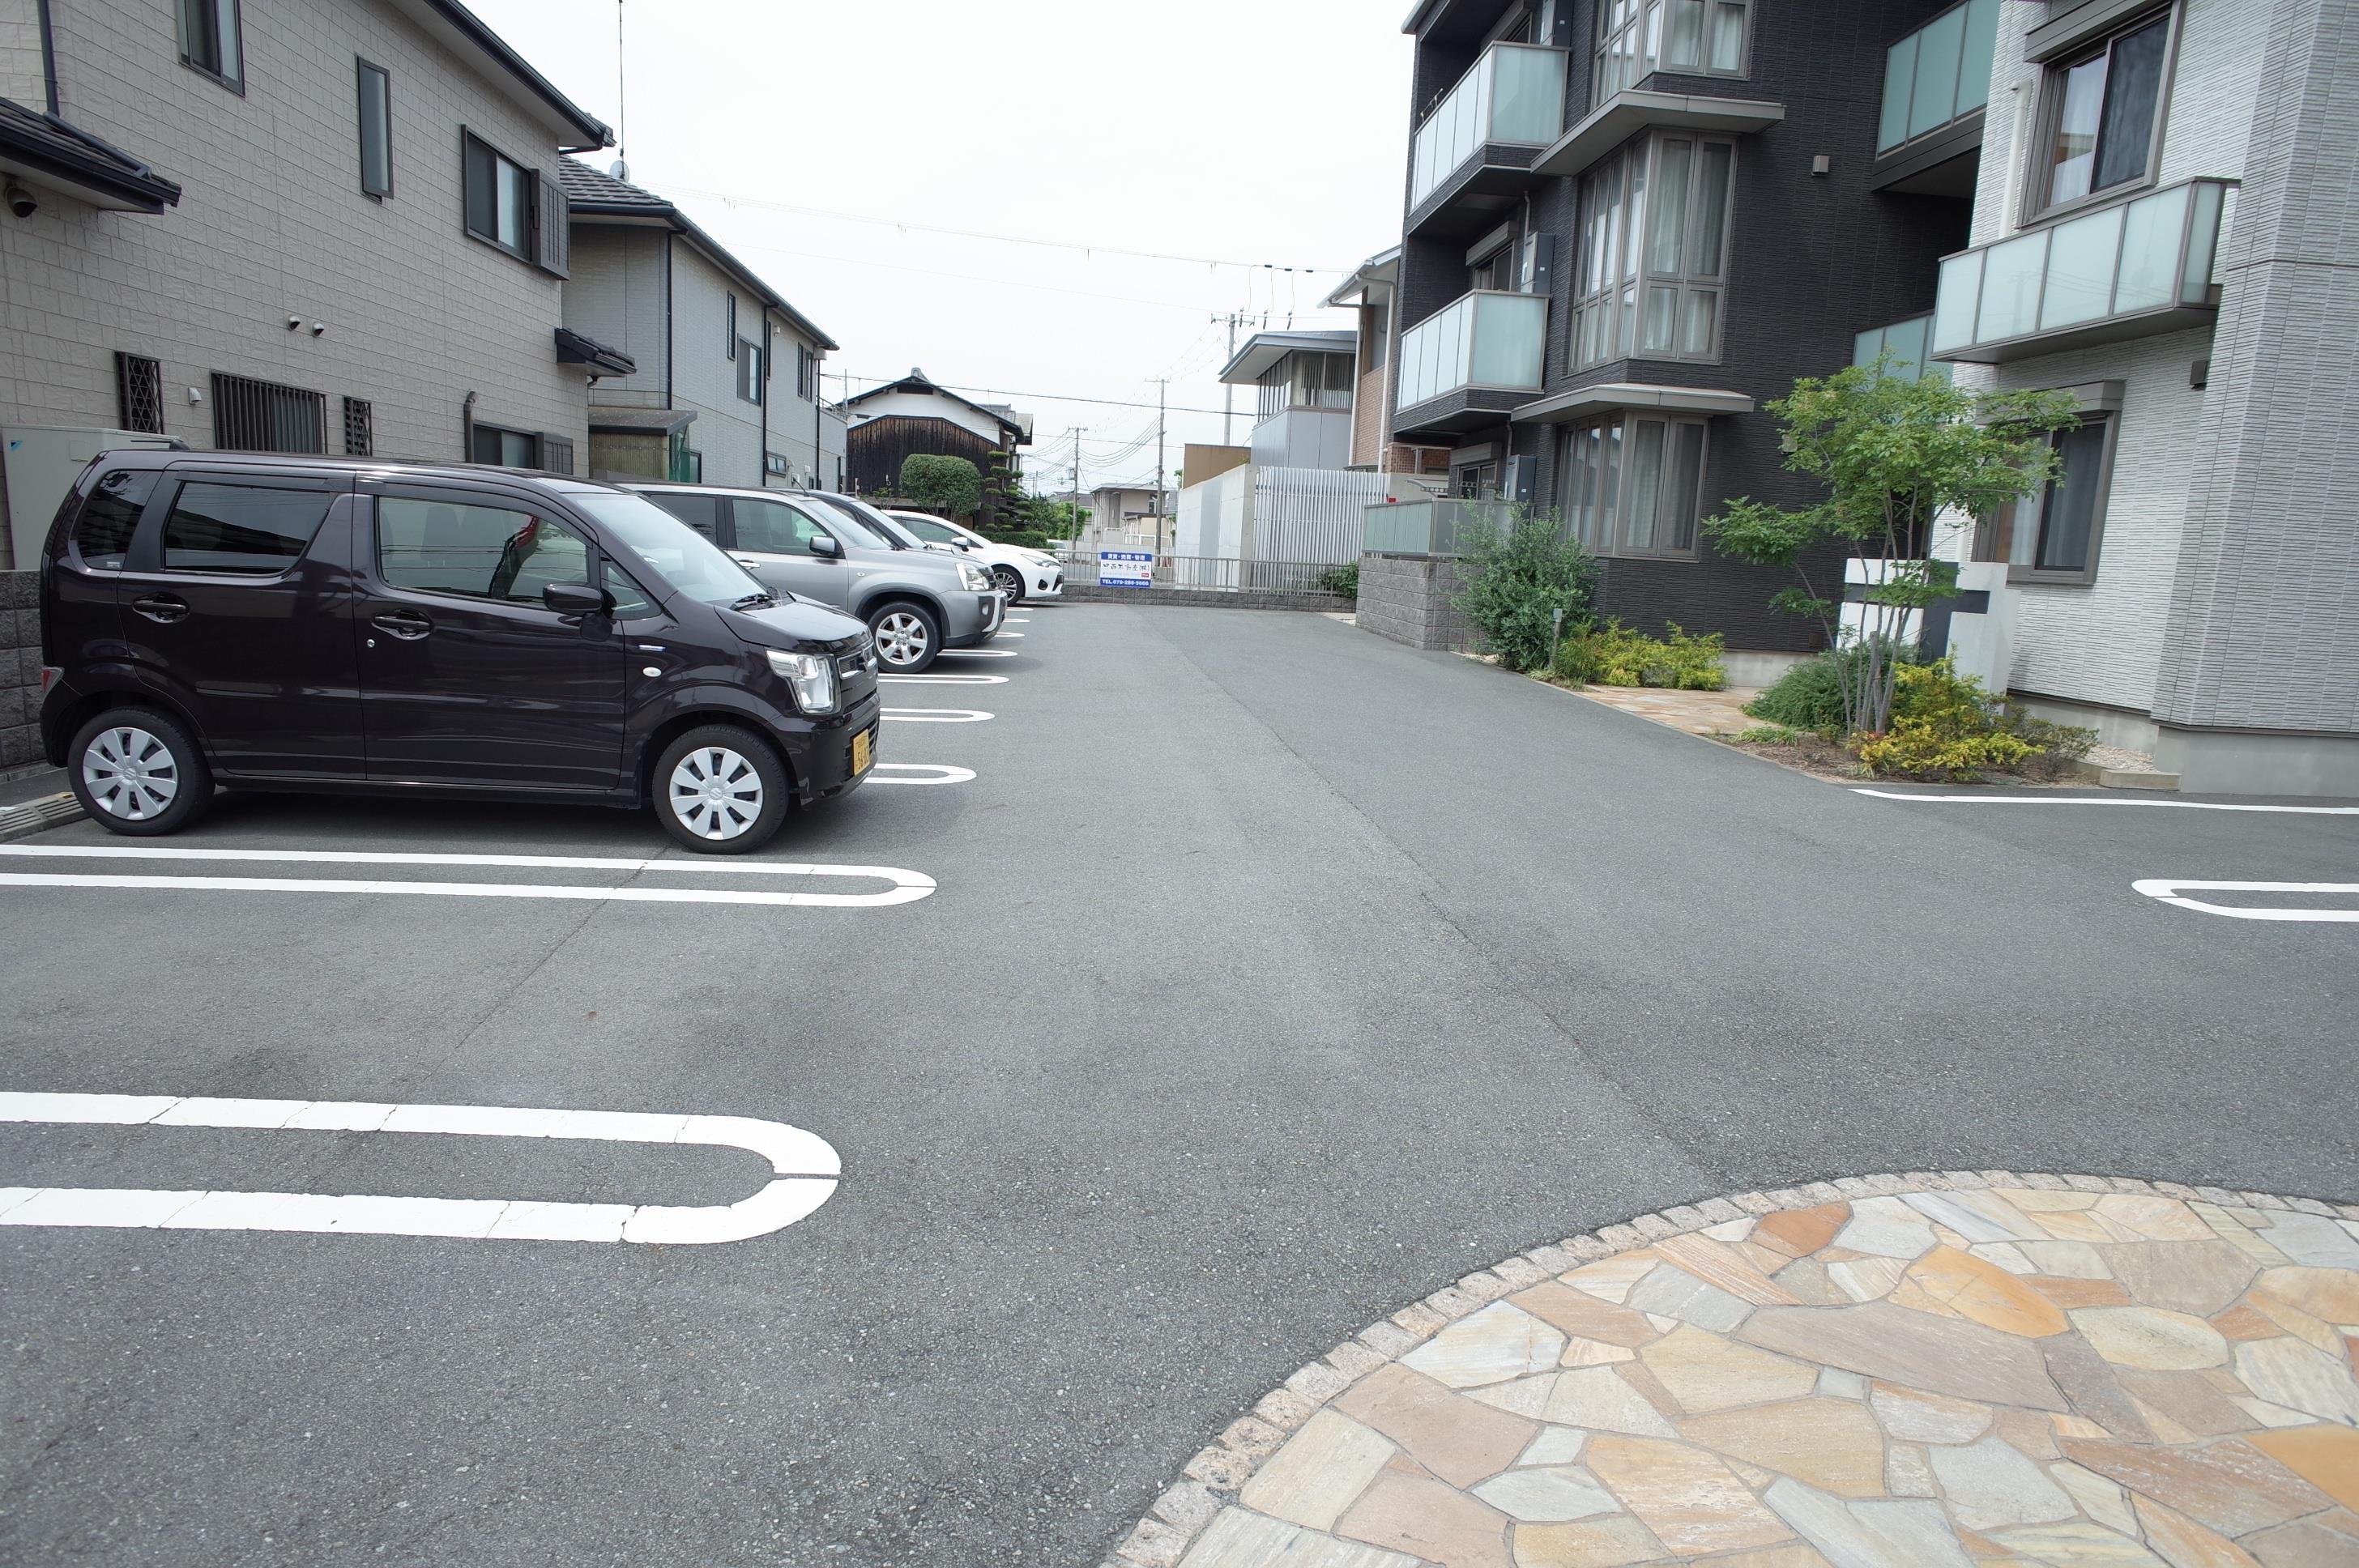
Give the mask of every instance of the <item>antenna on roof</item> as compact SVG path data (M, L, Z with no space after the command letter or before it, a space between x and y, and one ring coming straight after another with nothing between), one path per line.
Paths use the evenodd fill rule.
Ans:
M626 107L624 28L624 0L617 0L617 156L608 170L611 177L619 181L627 181L629 173L625 158L627 141L627 112Z

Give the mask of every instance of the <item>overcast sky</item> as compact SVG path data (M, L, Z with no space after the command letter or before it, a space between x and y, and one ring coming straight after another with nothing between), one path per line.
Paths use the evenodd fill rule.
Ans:
M1156 378L1168 376L1174 408L1220 410L1229 311L1310 327L1350 324L1317 307L1346 269L1398 240L1410 59L1403 0L1191 0L1182 7L1066 0L623 0L628 117L618 113L614 0L469 0L476 13L580 104L625 131L631 180L673 200L842 346L827 365L857 391L920 365L938 383L980 389L1038 416L1029 470L1062 489L1081 426L1084 485L1153 478ZM892 226L915 223L1078 245L1327 270L1292 273L1007 243ZM1180 442L1221 439L1220 414L1172 413L1167 464L1177 468ZM1238 394L1237 440L1250 427L1250 390ZM1142 403L1127 408L1065 400L1076 396Z

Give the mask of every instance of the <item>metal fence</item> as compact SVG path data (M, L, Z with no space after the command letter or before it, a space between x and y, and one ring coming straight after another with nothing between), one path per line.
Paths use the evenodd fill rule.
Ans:
M1342 568L1331 562L1299 562L1158 555L1154 561L1152 582L1155 588L1243 593L1300 593L1341 591L1333 577ZM1093 553L1059 556L1068 584L1092 587L1099 583L1097 556Z

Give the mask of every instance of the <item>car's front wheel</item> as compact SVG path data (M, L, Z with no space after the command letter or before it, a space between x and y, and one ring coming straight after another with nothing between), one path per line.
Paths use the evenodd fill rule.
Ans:
M991 573L995 586L1006 594L1010 606L1021 602L1024 597L1025 585L1022 574L1011 567L1002 564L992 567Z
M207 806L213 788L209 768L192 735L176 720L153 708L122 708L104 712L81 728L68 752L70 786L89 816L111 831L130 836L161 836L187 826Z
M923 671L932 664L940 650L942 636L939 621L928 608L909 600L894 600L876 607L868 621L880 664L891 673L912 674Z
M787 770L771 745L747 730L720 723L691 730L674 740L658 758L654 773L656 815L667 831L680 843L698 852L723 854L747 853L765 844L782 826L792 791Z

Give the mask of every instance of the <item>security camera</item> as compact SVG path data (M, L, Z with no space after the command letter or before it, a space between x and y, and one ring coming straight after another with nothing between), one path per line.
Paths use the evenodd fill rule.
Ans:
M323 335L327 329L323 323L314 323L310 329L310 335L316 338Z
M16 218L22 220L30 218L38 210L38 201L28 188L11 180L6 186L5 195L9 211Z
M301 317L290 316L286 322L286 326L288 330L295 330L299 329L302 324Z

